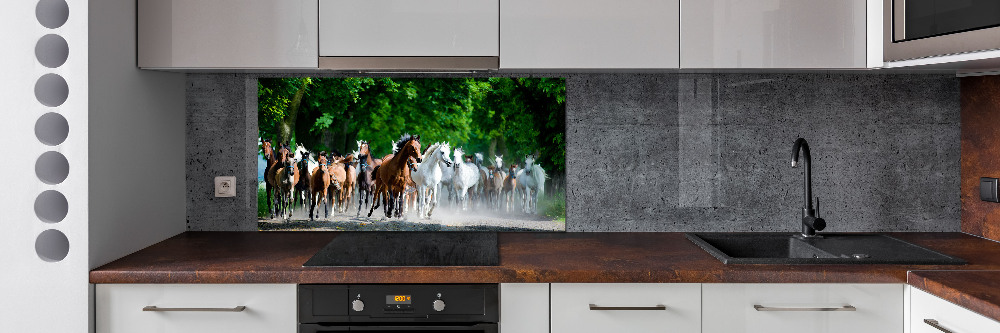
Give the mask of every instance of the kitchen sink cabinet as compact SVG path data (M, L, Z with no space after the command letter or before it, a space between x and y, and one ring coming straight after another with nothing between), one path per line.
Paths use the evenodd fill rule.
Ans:
M205 332L239 332L250 333L297 332L297 315L296 284L191 284L187 285L169 284L97 284L96 289L96 333L125 333L150 331L198 333ZM143 310L154 305L159 311ZM245 307L240 311L239 306Z
M649 69L678 68L679 62L679 9L678 0L504 0L500 2L500 68L508 69Z
M138 64L139 68L192 69L272 69L317 68L317 0L215 0L211 1L195 0L138 0L137 20L138 38Z
M942 299L916 288L909 288L910 312L908 318L909 333L938 333L942 332L959 333L992 332L1000 332L1000 323Z
M636 333L659 332L692 333L701 332L701 284L609 283L582 284L572 283L551 284L551 333L584 333L625 332Z
M786 332L807 333L865 332L878 333L903 331L904 285L898 284L703 284L702 304L703 322L703 333L782 333Z
M789 1L767 0L682 0L680 22L680 67L685 68L854 68L882 67L881 5L880 1L860 0L828 1L824 0Z

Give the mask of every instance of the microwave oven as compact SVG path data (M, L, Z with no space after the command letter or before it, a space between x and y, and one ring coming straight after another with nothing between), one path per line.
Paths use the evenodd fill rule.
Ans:
M883 0L884 60L890 62L957 54L1000 49L1000 1L994 0Z

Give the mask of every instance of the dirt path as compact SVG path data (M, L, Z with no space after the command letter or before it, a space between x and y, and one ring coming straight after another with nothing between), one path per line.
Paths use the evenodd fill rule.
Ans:
M401 218L385 218L381 209L376 209L371 218L365 217L368 210L364 209L360 217L356 217L357 205L344 214L337 214L328 218L318 218L314 221L310 221L306 210L301 209L294 212L291 219L287 221L276 219L262 219L258 221L258 229L264 231L429 231L565 231L565 223L530 214L498 212L453 211L446 208L437 209L430 219L419 219L414 211ZM321 216L323 209L319 209Z

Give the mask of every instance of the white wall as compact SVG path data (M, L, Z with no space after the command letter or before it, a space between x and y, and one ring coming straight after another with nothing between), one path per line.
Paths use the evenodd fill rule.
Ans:
M184 169L184 78L182 74L139 71L135 66L134 0L68 0L69 18L63 25L48 29L35 18L37 1L4 1L0 6L0 40L4 40L4 52L0 54L0 99L3 103L0 134L5 160L0 165L3 181L0 190L0 266L0 332L86 332L92 328L92 298L88 276L89 270L185 230ZM69 55L65 63L53 68L44 67L35 56L36 42L46 34L57 34L67 41ZM62 76L70 90L64 103L46 107L35 98L35 82L46 73ZM35 137L36 120L49 111L63 116L70 127L66 140L50 146ZM64 181L47 184L36 175L36 161L45 151L63 154L70 165ZM45 222L35 214L36 196L49 189L62 193L68 202L65 219ZM66 235L69 253L60 260L43 260L36 251L36 238L49 229Z
M89 323L88 252L88 162L88 89L87 82L88 46L87 33L88 11L87 0L68 0L69 16L65 24L53 29L43 27L35 18L37 0L0 2L0 38L3 42L3 50L0 54L0 106L0 154L5 155L0 165L3 185L0 189L0 308L0 332L86 332ZM69 47L69 55L65 63L55 68L43 67L35 57L36 40L47 34L58 34L66 40ZM46 145L37 140L34 130L36 120L48 111L63 115L69 124L69 134L66 140L55 146ZM50 73L60 75L66 80L69 91L66 101L54 107L44 106L34 98L34 86L39 77ZM43 152L54 151L64 155L69 164L69 171L64 181L51 185L43 183L35 174L36 160ZM60 191L69 202L65 218L55 223L42 222L34 213L35 198L45 190ZM51 262L42 260L35 252L36 239L42 232L50 229L63 233L68 241L68 253L62 260Z
M90 7L90 118L90 255L89 266L94 268L185 231L185 123L184 74L139 70L136 66L135 0L90 0Z

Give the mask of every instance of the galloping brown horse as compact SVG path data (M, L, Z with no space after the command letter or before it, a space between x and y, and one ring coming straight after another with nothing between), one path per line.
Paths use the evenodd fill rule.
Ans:
M264 175L267 208L271 218L273 218L272 203L272 190L275 185L270 175L271 173L271 169L276 165L276 159L274 150L271 143L271 139L264 139L262 143L262 151L266 164Z
M411 171L415 170L414 164L420 162L420 156L421 148L418 135L412 136L405 133L396 144L398 151L391 159L383 159L383 163L375 171L375 182L376 186L373 205L368 215L370 217L372 213L379 205L379 197L386 198L385 212L387 217L392 217L394 212L397 217L402 217L402 197L407 184L411 182L410 177Z
M277 210L283 219L291 218L292 209L292 205L294 201L293 192L295 186L298 181L299 173L296 164L292 163L291 159L285 159L277 168L275 179L277 184L278 194L277 198L278 202Z
M309 214L310 220L314 220L314 211L317 203L324 203L325 217L329 217L329 206L327 200L327 190L331 183L331 178L327 164L326 152L321 152L317 160L319 166L312 170L310 189L311 189L311 196Z
M363 204L367 204L369 199L373 193L374 189L373 174L372 176L373 169L376 165L370 155L369 143L365 141L359 141L359 165L357 171L356 183L358 187L358 210L356 215L360 216L361 209Z
M500 168L493 166L488 167L490 175L485 187L485 193L486 199L494 210L500 210L501 206L501 194L503 190L504 182L507 177L507 173Z
M271 192L277 192L279 181L277 171L283 167L286 162L290 162L290 151L287 144L280 144L278 149L274 152L274 163L266 171L265 178L265 182L269 182L270 184L266 190L268 192L269 210L271 210L270 218L274 218L274 211L277 210L279 203L275 203L271 201L272 196ZM269 207L274 207L275 209L273 210Z
M331 183L328 192L329 200L334 206L334 212L346 213L347 205L352 196L356 173L356 169L351 165L354 159L354 155L348 155L343 158L338 158L330 165L329 170L331 177Z
M517 165L512 163L509 167L509 171L504 181L502 188L506 209L508 212L514 209L513 208L514 199L517 194L517 181L515 176L517 171Z

